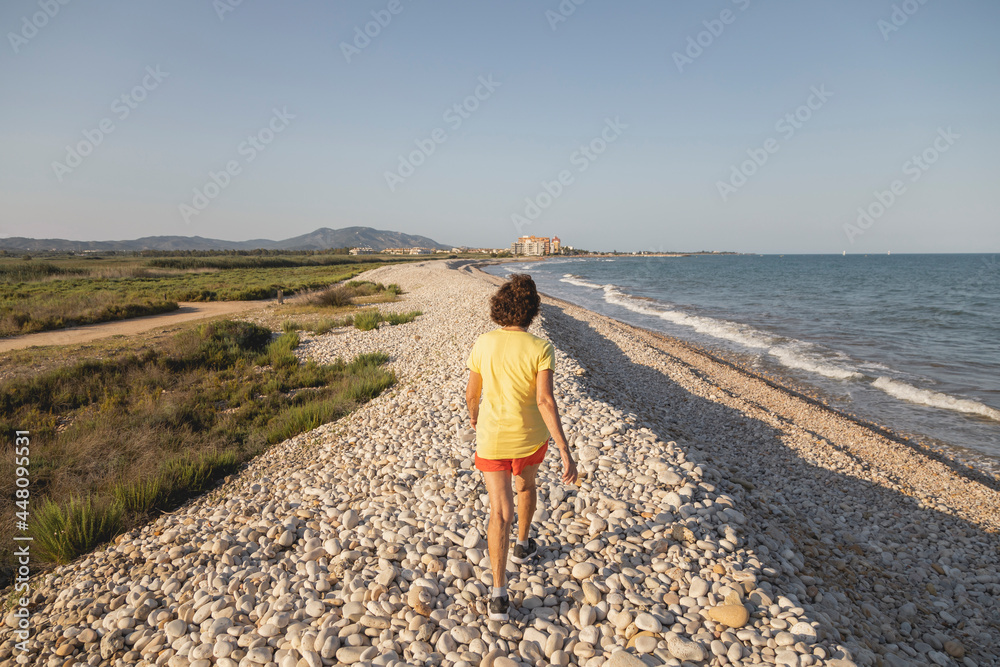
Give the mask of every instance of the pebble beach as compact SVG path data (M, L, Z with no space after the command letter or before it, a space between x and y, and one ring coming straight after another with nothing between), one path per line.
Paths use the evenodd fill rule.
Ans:
M510 621L487 621L486 605L492 580L486 548L487 494L473 463L474 439L465 405L466 359L476 336L492 329L486 301L500 281L462 261L378 267L360 278L403 287L402 300L379 308L424 313L411 323L364 332L351 328L303 339L298 355L321 363L374 351L387 352L398 383L348 416L275 446L212 492L70 564L40 575L32 582L31 638L15 651L17 618L7 615L0 630L0 665L226 667L279 667L444 665L448 667L757 665L851 667L925 665L981 667L1000 664L1000 491L995 481L693 347L548 297L531 331L556 347L555 391L565 431L581 472L577 485L562 485L560 459L552 449L539 471L539 501L533 528L540 556L523 566L509 564Z

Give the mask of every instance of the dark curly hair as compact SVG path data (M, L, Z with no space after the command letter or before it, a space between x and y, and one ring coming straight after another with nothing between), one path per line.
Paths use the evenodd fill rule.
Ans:
M490 299L490 316L493 322L501 326L516 326L527 328L532 322L539 312L540 299L534 282L529 274L512 274L509 278Z

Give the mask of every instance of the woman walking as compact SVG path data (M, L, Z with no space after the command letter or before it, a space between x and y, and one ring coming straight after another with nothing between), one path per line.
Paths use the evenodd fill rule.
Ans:
M511 527L515 512L511 482L513 476L517 492L518 538L510 559L518 565L537 554L538 547L529 532L537 501L535 476L547 450L550 436L555 442L562 458L564 483L573 483L578 475L560 421L553 393L554 350L552 344L526 331L538 313L540 301L533 279L525 274L513 274L490 299L490 317L500 328L482 335L475 342L468 361L469 375L466 396L472 427L477 432L476 468L482 471L489 496L490 516L487 536L494 588L489 602L489 619L508 620L509 600L506 590L506 571Z

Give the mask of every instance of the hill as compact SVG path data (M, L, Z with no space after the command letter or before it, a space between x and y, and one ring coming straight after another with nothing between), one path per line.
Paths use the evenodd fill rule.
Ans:
M0 249L17 252L51 252L181 250L203 251L208 250L250 250L259 249L282 250L322 250L345 247L369 246L377 250L398 247L422 247L447 250L452 247L437 242L427 237L365 227L355 226L339 229L321 228L306 234L282 240L256 239L245 241L230 241L193 236L153 236L130 240L102 241L77 241L62 239L38 239L22 237L11 237L0 239Z

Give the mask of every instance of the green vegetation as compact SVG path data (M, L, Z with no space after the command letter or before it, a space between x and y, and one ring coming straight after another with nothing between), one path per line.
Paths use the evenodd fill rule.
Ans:
M123 511L119 502L96 499L89 495L83 498L72 496L62 506L46 498L33 516L33 535L36 547L47 560L65 563L121 532Z
M333 329L337 328L353 326L354 322L353 316L346 316L342 318L327 318L317 321L311 328L311 332L315 335L321 335L327 333Z
M348 257L341 255L303 255L276 256L216 256L153 258L95 258L61 257L43 261L0 256L0 336L8 336L171 311L182 301L223 301L274 298L280 290L285 296L308 291L322 289L392 260ZM399 290L392 287L377 289L364 287L375 283L358 283L359 288L351 288L358 297L367 289L394 299Z
M394 283L387 286L369 281L352 281L346 283L338 284L310 296L309 303L313 305L324 307L342 307L357 303L356 299L363 298L366 303L394 301L398 298L399 294L403 293L400 287Z
M354 317L354 327L362 331L367 331L376 329L383 318L378 310L363 310Z
M388 313L383 315L383 320L391 325L397 325L411 322L418 316L422 315L422 311L411 311L404 313Z
M412 311L404 313L382 313L376 309L371 309L361 311L354 316L354 325L358 330L367 331L376 329L381 322L386 322L391 325L395 325L407 323L412 321L418 316L423 313L420 311Z
M0 429L31 431L32 507L30 529L39 547L32 554L54 562L66 562L120 532L145 522L155 511L167 510L202 492L271 445L344 415L360 403L372 399L395 381L392 373L384 369L385 354L361 355L349 363L339 360L331 364L300 363L294 352L300 339L294 330L276 337L267 329L251 323L224 320L184 330L154 347L102 359L93 359L8 380L0 384ZM15 516L13 456L0 460L0 523L6 534L12 534Z

